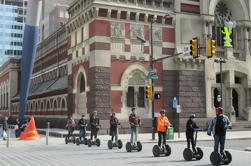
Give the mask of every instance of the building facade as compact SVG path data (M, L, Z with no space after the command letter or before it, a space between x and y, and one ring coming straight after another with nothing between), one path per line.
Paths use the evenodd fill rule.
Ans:
M221 81L223 88L223 97L222 97L224 112L233 122L241 118L251 122L250 95L250 52L251 2L247 0L228 1L224 0L145 0L97 0L93 1L83 0L73 1L69 9L70 18L66 25L49 37L45 41L40 43L34 69L31 90L26 115L34 114L43 124L48 119L53 119L55 126L65 122L65 118L72 114L75 119L79 119L82 114L88 114L96 109L101 119L103 132L107 133L109 115L112 111L116 112L118 117L122 123L122 133L128 132L129 126L127 121L132 107L136 107L138 112L142 119L142 132L151 131L151 102L145 98L145 86L151 82L147 78L149 66L150 42L150 25L151 19L155 20L153 27L153 53L155 59L160 58L182 52L182 47L188 45L191 39L197 36L200 40L200 59L184 59L183 54L154 63L159 79L154 80L154 91L161 94L161 99L155 101L155 118L159 115L159 110L164 107L167 111L167 116L176 128L179 122L183 130L188 116L192 113L196 113L197 121L201 126L206 127L210 118L215 115L215 107L219 106L217 99L220 89ZM221 31L225 21L236 21L237 25L233 30L232 37L233 47L225 48ZM205 47L207 37L211 37L216 40L217 50L215 58L207 59ZM12 100L10 114L14 115L18 113L18 94ZM214 60L222 57L227 61L223 66L223 80L220 79L220 67ZM182 110L179 116L172 107L172 101L175 96L178 100ZM146 42L142 43L137 37L143 38ZM166 13L171 16L166 17Z
M1 37L0 46L0 66L10 58L21 58L22 54L22 44L24 28L24 24L26 16L26 14L27 0L14 1L12 0L5 0L0 3L0 39Z
M50 32L50 24L54 24L54 22L50 22L50 14L55 8L57 6L67 5L67 6L71 4L73 0L43 0L42 3L42 12L39 27L40 29L39 42L41 42L45 39L49 37L51 33Z
M69 18L69 15L67 10L69 6L65 5L56 4L56 7L50 12L49 17L49 35L53 34L55 32L61 27L65 24L66 24Z

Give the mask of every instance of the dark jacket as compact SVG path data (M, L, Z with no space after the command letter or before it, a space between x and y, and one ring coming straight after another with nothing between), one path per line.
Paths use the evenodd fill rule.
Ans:
M68 119L67 124L67 129L69 130L73 130L74 129L76 125L74 120L72 119Z
M117 131L117 127L119 123L117 118L115 116L114 119L111 115L110 124L110 131Z
M6 131L7 131L8 127L8 123L7 120L4 120L3 125L3 130Z
M195 130L200 128L196 125L196 123L190 119L187 121L186 128L186 135L191 136L193 136Z
M86 120L81 118L78 123L79 128L82 129L86 128L87 126L87 121Z
M91 130L94 129L98 129L100 125L99 123L99 119L97 116L96 118L93 116L90 118Z
M139 126L140 124L140 118L137 114L133 114L133 112L129 117L129 123L131 127L131 128L135 128Z

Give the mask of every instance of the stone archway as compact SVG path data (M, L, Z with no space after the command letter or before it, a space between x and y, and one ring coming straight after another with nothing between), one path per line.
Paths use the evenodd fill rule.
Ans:
M226 3L231 11L232 11L232 13L234 17L234 19L243 20L249 20L248 12L249 14L247 6L244 0L237 0L233 1L223 0L211 0L209 4L209 15L214 15L216 5L220 2Z
M121 83L122 95L121 99L122 103L122 107L121 114L117 116L122 119L124 118L128 118L128 117L131 112L131 107L133 106L137 107L138 112L142 119L143 118L147 118L151 117L151 113L148 108L149 108L149 105L146 99L144 94L145 92L145 86L149 83L146 77L147 75L147 69L140 63L134 63L128 67L124 72L121 79ZM127 95L130 95L134 98L128 102L129 96Z
M86 85L87 83L85 75L83 69L82 70L80 69L77 75L76 80L75 89L74 91L76 95L75 103L76 113L80 116L82 114L87 114L87 104L86 89L87 89Z

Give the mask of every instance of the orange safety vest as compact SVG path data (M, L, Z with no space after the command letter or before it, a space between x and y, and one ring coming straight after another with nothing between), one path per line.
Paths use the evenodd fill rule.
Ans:
M168 118L166 116L162 117L161 114L158 118L158 126L157 131L164 132L166 132L167 128L166 129L165 125L170 126L171 124L168 120Z

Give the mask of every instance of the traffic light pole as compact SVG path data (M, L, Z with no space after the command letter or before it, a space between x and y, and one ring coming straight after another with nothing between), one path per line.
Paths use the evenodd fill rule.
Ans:
M226 63L226 60L221 58L219 59L215 59L215 61L213 62L220 63L220 79L221 77L220 84L221 89L220 94L221 99L220 103L220 107L224 106L223 105L222 102L223 104L222 100L223 102L223 92L222 83L223 79L222 70L222 63Z
M150 62L150 68L152 69L154 68L153 61L153 30L152 26L153 27L154 20L152 17L151 22L150 28L151 38L151 47ZM152 139L155 140L155 122L154 117L155 119L154 114L154 98L153 96L152 98ZM152 79L151 78L152 92L152 93L154 97L154 80Z

